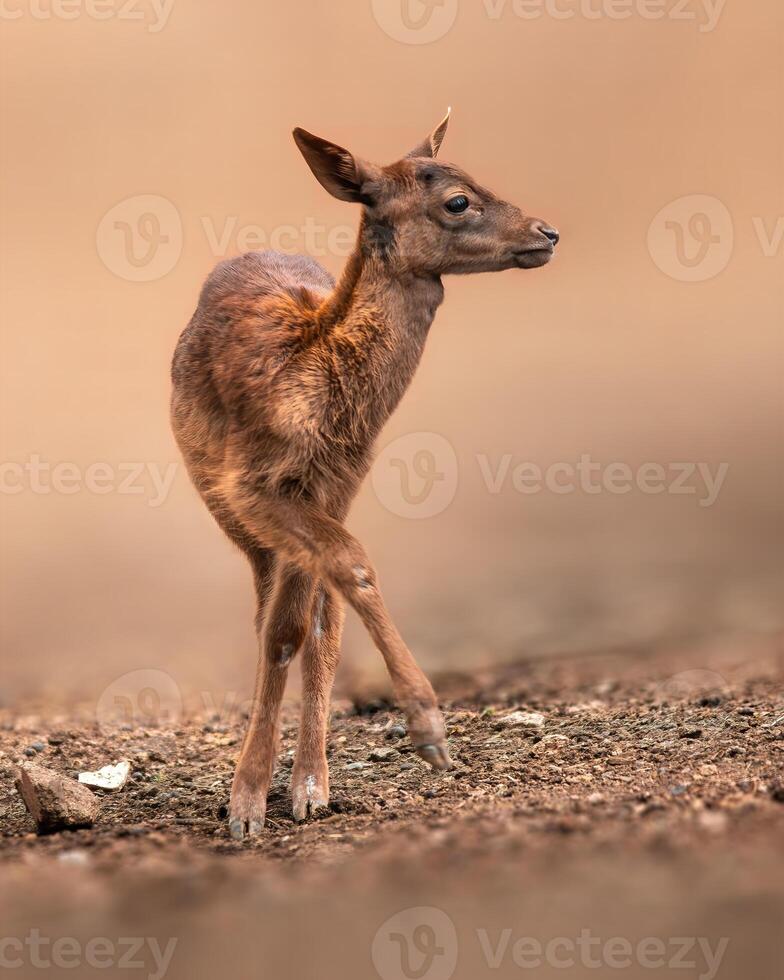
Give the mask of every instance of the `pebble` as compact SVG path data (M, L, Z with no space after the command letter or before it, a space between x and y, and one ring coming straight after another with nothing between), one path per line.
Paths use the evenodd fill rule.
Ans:
M360 770L366 768L371 768L370 763L364 762L353 762L348 764L344 767L346 771L355 771Z
M369 755L370 762L374 762L385 763L390 762L398 756L399 754L397 750L393 748L376 748L371 751Z
M404 738L407 733L406 729L402 726L398 725L392 725L385 733L385 737L390 740L396 740Z
M91 787L112 791L122 789L128 779L130 772L130 761L125 760L112 765L107 765L96 771L80 772L78 778L79 782Z
M499 719L502 724L508 726L542 727L545 722L545 716L537 712L515 711Z

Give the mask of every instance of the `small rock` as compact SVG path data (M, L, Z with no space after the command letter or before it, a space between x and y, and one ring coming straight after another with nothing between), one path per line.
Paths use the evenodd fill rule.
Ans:
M37 741L33 742L30 747L37 753L43 752L46 748L46 744L38 739Z
M359 762L353 762L348 764L344 767L346 771L355 771L360 770L366 768L371 768L370 763L358 761Z
M376 748L370 752L369 756L370 762L389 763L399 755L397 750L393 748Z
M537 712L515 711L499 719L502 724L509 726L542 727L545 722L545 716Z
M80 772L78 778L79 782L91 787L112 791L122 789L128 779L130 772L130 762L124 760L116 764L105 766L96 771L86 772Z
M391 740L398 740L406 737L407 731L402 725L394 725L385 731L385 738Z
M100 802L87 787L62 775L35 764L26 764L19 769L15 782L16 787L35 822L39 834L50 833L66 829L74 829L92 826L96 819Z

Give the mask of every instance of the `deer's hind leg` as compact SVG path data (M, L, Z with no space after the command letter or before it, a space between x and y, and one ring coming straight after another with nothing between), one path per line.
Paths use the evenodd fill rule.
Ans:
M255 693L247 731L232 785L229 819L230 834L236 839L259 834L264 824L266 805L277 749L279 715L290 662L304 642L313 598L313 585L310 576L295 566L274 558L274 582L270 598L267 593L271 576L266 568L255 575L259 610L256 623L259 630L259 660Z
M409 735L418 754L435 769L449 769L451 764L443 719L432 687L403 641L390 616L379 589L376 574L363 547L340 522L314 504L248 494L238 494L235 501L238 517L256 540L273 547L290 561L311 572L315 578L328 582L357 612L385 660L398 703L406 715Z
M339 660L341 635L345 616L345 606L340 595L322 584L317 587L312 608L308 633L303 650L302 661L303 688L299 736L291 783L292 806L295 820L302 821L320 808L327 807L329 800L329 773L326 752L326 744L331 690Z

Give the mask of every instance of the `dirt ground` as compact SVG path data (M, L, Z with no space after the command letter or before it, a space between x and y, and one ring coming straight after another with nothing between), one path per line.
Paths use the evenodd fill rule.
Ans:
M660 970L686 976L771 979L780 974L784 887L784 642L781 637L749 637L685 647L525 662L476 674L435 678L446 713L454 770L435 775L413 754L394 708L383 700L336 699L330 734L331 808L306 824L293 823L287 786L296 734L296 705L285 707L281 752L262 838L239 844L229 838L224 814L244 720L193 714L172 727L107 729L80 712L47 720L45 706L0 714L0 895L4 936L25 937L33 927L52 937L170 936L178 939L166 976L311 976L383 977L518 976L527 969L509 951L497 961L489 957L487 936L576 938L592 928L598 937L694 937L727 941L721 965L669 959ZM127 758L133 764L130 780L121 792L103 794L99 820L93 829L38 837L12 782L17 764L30 760L70 774ZM383 958L383 922L406 908L445 916L456 937L435 947L457 958L428 968ZM601 973L583 958L571 964L571 977L619 972L611 961ZM633 956L625 975L658 971ZM562 972L554 953L535 973ZM26 951L15 975L32 968Z

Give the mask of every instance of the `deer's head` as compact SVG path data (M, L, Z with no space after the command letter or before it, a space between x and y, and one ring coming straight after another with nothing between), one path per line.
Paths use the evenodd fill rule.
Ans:
M360 159L342 147L296 128L293 137L316 178L337 199L363 204L365 211L364 234L398 269L422 275L495 271L513 268L534 268L548 263L560 238L558 232L540 219L523 214L519 208L500 199L459 168L436 160L449 120L449 113L428 137L400 161L383 168Z

